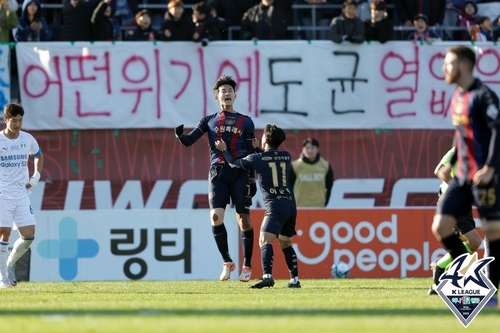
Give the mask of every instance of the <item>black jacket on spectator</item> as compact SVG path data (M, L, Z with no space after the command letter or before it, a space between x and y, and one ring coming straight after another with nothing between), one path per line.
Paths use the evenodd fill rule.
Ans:
M229 25L235 26L239 26L243 17L244 13L252 7L256 5L261 1L258 0L208 0L207 3L211 6L217 10L217 16L223 18L227 20Z
M71 5L70 0L65 0L62 11L63 19L63 28L61 34L61 41L92 41L92 30L91 19L94 9L99 1L97 0L90 0L87 2L84 0L80 0L75 7Z
M357 17L350 19L346 18L343 14L333 19L330 25L330 39L336 43L340 43L345 40L354 43L363 43L365 40L365 34L363 21Z
M403 25L408 20L412 22L415 15L422 13L428 17L429 21L429 26L433 26L437 23L441 25L443 21L446 9L446 0L396 0L394 3L397 15ZM422 3L426 2L427 6ZM428 6L427 10L424 9Z
M388 41L393 39L394 30L392 20L385 18L380 21L372 23L370 18L364 22L365 36L365 41L379 41L380 43L384 43Z
M193 39L196 41L201 41L205 39L210 41L221 40L221 36L220 25L218 19L210 16L204 20L196 23L194 28L194 32L198 32L199 35L197 39Z
M244 15L241 22L241 30L240 35L242 40L249 40L255 38L262 40L280 40L288 38L288 23L292 5L293 5L293 0L276 0L273 5L269 7L265 6L261 3L249 9ZM271 15L271 24L269 24L268 14L271 7L272 14Z
M142 29L141 27L137 26L132 30L127 32L125 36L125 40L130 41L150 41L150 36L152 36L155 40L159 39L157 32L155 32L151 26L146 29Z
M113 40L114 30L113 25L108 17L104 16L104 12L105 12L109 4L108 4L103 1L101 1L97 6L94 11L91 20L93 31L92 29L93 34L92 37L94 41L109 41Z
M162 24L159 35L160 35L159 39L165 41L192 41L194 32L194 25L190 17L183 16L176 22L168 12L165 14L165 18ZM168 38L164 35L165 30L170 30L171 34L170 38Z

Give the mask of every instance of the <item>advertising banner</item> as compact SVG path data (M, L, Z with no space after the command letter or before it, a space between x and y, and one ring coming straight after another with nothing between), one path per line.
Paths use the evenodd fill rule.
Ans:
M207 210L169 210L123 211L72 211L60 212L54 211L36 213L37 225L36 239L32 246L30 276L30 281L83 281L106 280L181 280L218 279L222 268L222 260L214 241L210 224L209 214ZM229 235L229 248L234 260L238 264L239 231L234 215L228 214L226 227Z
M213 238L209 217L209 211L205 209L191 210L172 210L114 211L49 211L37 213L37 235L31 249L30 281L155 280L218 280L221 270L222 259ZM388 208L383 209L300 209L297 220L297 235L293 239L298 261L300 278L332 278L331 267L334 262L343 261L351 267L350 278L430 277L429 264L446 253L430 231L434 210L429 208L410 208L398 209ZM240 234L233 209L228 209L225 219L230 253L238 269L232 273L231 279L236 280L241 269L242 255ZM254 279L260 278L262 273L258 236L264 210L258 209L250 211L255 233L254 253L252 262ZM274 247L273 277L286 280L289 275L282 252L276 240ZM480 259L484 253L481 248L478 252Z
M426 208L385 209L299 209L296 228L297 234L293 239L294 247L297 254L300 278L332 278L331 268L334 263L342 261L351 266L350 278L389 278L412 277L432 277L429 264L446 253L441 243L437 241L431 231L434 209ZM289 272L277 240L274 249L273 276L279 278L289 278ZM253 210L251 217L255 230L259 230L264 210ZM483 249L477 251L482 258ZM253 250L260 253L258 245ZM476 221L476 225L480 225L480 221ZM253 265L257 267L255 259Z

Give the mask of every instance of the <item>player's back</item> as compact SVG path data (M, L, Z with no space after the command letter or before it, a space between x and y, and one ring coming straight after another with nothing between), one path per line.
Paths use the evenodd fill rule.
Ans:
M483 166L489 153L489 148L492 135L491 127L498 123L498 113L499 101L495 92L485 85L477 78L471 87L466 91L461 93L456 91L453 97L451 106L453 123L456 127L456 132L455 137L458 155L458 165L457 175L460 179L465 176L471 180L475 172Z
M253 163L255 170L257 173L260 186L266 208L271 207L286 207L295 206L295 200L292 188L288 178L288 173L291 167L291 157L289 153L283 150L267 150L264 152L253 155Z

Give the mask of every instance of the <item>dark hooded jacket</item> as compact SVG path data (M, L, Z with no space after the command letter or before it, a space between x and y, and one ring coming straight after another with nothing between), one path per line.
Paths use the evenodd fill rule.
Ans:
M22 5L22 15L19 20L19 25L15 35L17 41L23 41L27 42L36 41L51 41L53 33L51 28L46 21L41 15L41 8L39 0L25 0ZM30 3L34 3L39 7L32 19L28 18L27 8ZM39 30L35 30L30 27L33 22L41 22L43 27Z

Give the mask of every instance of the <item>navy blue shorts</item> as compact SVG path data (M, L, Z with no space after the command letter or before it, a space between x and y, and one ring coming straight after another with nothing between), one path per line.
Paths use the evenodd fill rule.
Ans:
M457 223L456 228L461 234L465 234L475 229L475 222L473 217L472 208L473 207L470 207L467 213L459 215L457 219ZM439 199L438 203L444 196L440 191L439 195Z
M480 186L475 184L471 181L466 181L463 185L455 178L450 180L449 186L442 200L438 201L437 213L442 214L451 215L458 219L462 215L467 215L470 205L475 203L478 209L480 217L488 221L500 220L500 188L498 180L498 174L495 173L492 180L489 184Z
M293 237L296 233L295 228L296 223L297 211L295 204L277 208L275 207L271 208L267 208L262 223L261 228L261 232L268 232L273 234L277 236L281 235L289 237Z
M217 164L215 165L211 165L209 173L209 203L211 209L218 208L224 208L231 202L234 204L236 212L242 214L249 214L250 207L252 203L250 192L250 183L247 171L245 169L237 168L232 168L227 164Z

